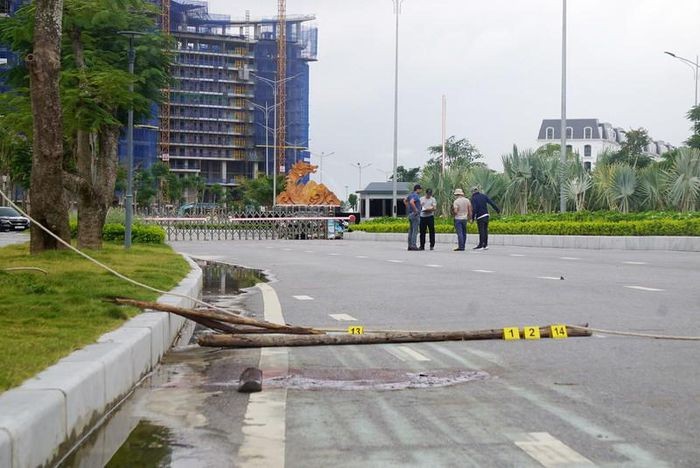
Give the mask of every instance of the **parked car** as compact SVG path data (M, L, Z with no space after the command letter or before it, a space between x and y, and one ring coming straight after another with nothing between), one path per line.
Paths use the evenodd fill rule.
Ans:
M0 207L0 231L23 231L29 228L30 224L29 219L21 215L14 209L10 207Z

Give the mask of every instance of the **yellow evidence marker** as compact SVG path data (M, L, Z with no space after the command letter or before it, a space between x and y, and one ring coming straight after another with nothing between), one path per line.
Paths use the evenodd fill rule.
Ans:
M364 334L364 327L362 326L352 326L348 327L348 334L355 335L360 335Z
M551 325L550 329L551 331L551 338L556 339L563 339L568 337L567 332L566 326L564 325Z
M506 327L508 328L503 328L503 339L506 340L518 340L520 339L520 335L519 328L515 327Z
M525 327L524 328L524 336L526 340L537 340L541 338L540 334L540 330L539 327L527 326Z

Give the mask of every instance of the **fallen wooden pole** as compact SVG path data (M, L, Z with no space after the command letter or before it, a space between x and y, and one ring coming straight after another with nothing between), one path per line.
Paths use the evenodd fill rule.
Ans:
M347 345L448 341L459 341L503 339L503 329L486 329L488 330L466 331L392 332L376 333L368 333L360 335L342 334L306 335L249 335L245 336L225 334L211 334L202 336L197 340L201 346L214 347L248 348L334 345ZM571 337L583 337L592 335L592 331L576 327L567 327L567 334ZM540 327L540 337L545 338L550 338L550 327Z
M155 302L144 301L122 298L115 298L114 302L124 305L129 305L137 307L141 309L148 309L172 313L176 314L200 323L209 327L205 322L217 321L237 325L244 325L266 329L291 334L322 334L323 332L307 327L300 327L274 323L251 318L232 313L228 314L218 311L198 309L188 309Z

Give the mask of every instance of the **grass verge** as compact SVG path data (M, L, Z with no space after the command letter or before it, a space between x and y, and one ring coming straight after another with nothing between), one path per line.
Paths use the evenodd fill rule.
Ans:
M125 282L70 251L54 251L35 256L29 256L28 244L0 247L0 362L0 392L15 386L74 351L94 342L101 335L118 327L129 318L137 314L139 310L103 302L106 297L122 296L154 301L158 295ZM86 251L90 255L129 277L162 290L170 290L189 272L189 264L168 246L134 244L130 251L125 251L121 245L105 242L102 251ZM39 272L5 271L7 267L38 267L48 271L48 275Z

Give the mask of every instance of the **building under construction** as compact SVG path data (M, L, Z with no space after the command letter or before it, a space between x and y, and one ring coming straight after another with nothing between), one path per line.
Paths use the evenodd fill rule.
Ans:
M254 177L259 173L272 174L275 150L273 146L275 126L274 86L270 82L278 80L277 41L279 25L277 18L232 20L229 16L209 13L207 2L196 0L171 0L164 5L158 2L164 13L161 25L169 30L175 45L171 70L173 83L157 113L159 118L136 126L134 133L134 160L136 168L147 167L159 159L169 164L172 171L183 175L198 175L209 185L234 186L244 179ZM309 62L316 60L317 29L310 23L314 16L298 16L286 18L286 76L290 78L286 85L284 161L279 161L278 171L287 171L296 160L308 160L309 102ZM125 139L120 144L120 156L126 156Z

